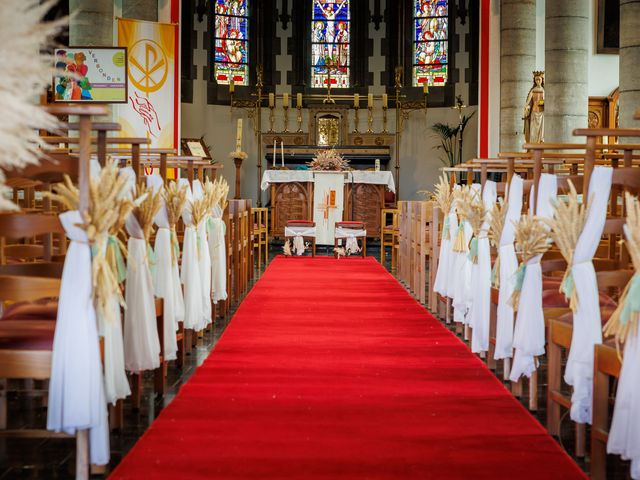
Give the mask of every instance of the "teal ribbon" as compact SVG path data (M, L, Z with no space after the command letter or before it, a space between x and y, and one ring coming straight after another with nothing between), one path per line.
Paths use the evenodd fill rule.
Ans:
M448 215L444 218L444 222L442 234L442 238L445 240L449 240L450 238L450 219Z
M177 234L175 228L171 228L171 242L175 261L178 261L180 253L179 241L178 240Z
M152 276L152 278L155 278L156 267L157 263L157 258L155 253L153 249L149 243L147 243L147 255L149 266Z
M523 261L520 265L515 273L515 280L514 291L520 292L522 291L525 274L526 269L526 265Z
M620 320L623 325L626 325L631 319L633 313L640 312L640 273L636 273L630 281L624 305L620 316Z
M117 237L114 235L109 235L107 242L107 249L113 249L114 256L116 261L116 272L113 272L116 274L117 282L120 284L125 281L127 273L126 267L119 243Z
M559 290L563 293L567 300L571 300L575 287L574 279L573 277L571 268L569 267L564 277Z
M469 246L468 259L474 263L478 262L477 261L478 253L478 241L477 237L474 236L471 240Z
M208 216L206 220L206 229L209 235L211 233L213 229L213 218L210 216Z

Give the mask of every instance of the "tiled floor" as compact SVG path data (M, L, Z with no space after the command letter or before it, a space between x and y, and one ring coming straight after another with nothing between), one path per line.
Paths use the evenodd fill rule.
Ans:
M125 427L123 431L116 431L111 434L112 462L112 469L135 443L165 406L174 398L180 388L213 349L237 307L235 304L230 315L222 319L216 319L213 329L200 338L196 349L188 356L182 371L174 367L169 368L168 387L167 394L161 399L154 398L153 389L153 380L150 373L145 379L142 404L140 411L133 411L130 406L125 406ZM0 439L0 479L27 478L60 479L74 479L74 441L70 439L29 440ZM14 383L10 385L9 402L9 428L37 428L44 427L46 420L46 408L43 404L42 395L24 392L26 386L22 383ZM574 433L567 415L562 418L562 431L559 441L571 455L574 449ZM608 478L628 478L628 464L615 457L610 457L608 462L609 472ZM540 409L532 414L544 425L546 418L546 398L541 394L539 400ZM379 258L379 245L372 243L368 245L367 255ZM333 255L331 247L318 247L317 255ZM272 245L270 253L271 257L280 254L282 249L281 245ZM540 379L546 379L545 365L542 363ZM587 463L583 460L576 460L581 467L587 468ZM390 255L387 255L386 268L391 270ZM30 392L42 386L37 383L29 387ZM498 378L502 379L501 366L495 373ZM523 396L521 402L527 407L527 397ZM455 334L455 327L451 324L451 329ZM258 272L255 281L260 277Z

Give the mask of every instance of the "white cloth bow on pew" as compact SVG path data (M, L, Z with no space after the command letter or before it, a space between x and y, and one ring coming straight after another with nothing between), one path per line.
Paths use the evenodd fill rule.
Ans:
M202 317L201 322L196 330L202 330L212 322L212 265L207 237L207 225L210 214L207 214L196 228L197 233L198 251L200 265L199 269L202 294ZM196 178L193 182L193 196L194 200L199 200L203 198L204 194L204 190L201 181Z
M226 227L222 218L223 212L219 204L216 204L213 209L211 218L208 227L208 241L212 270L212 299L214 303L227 299L226 270L226 252L225 237Z

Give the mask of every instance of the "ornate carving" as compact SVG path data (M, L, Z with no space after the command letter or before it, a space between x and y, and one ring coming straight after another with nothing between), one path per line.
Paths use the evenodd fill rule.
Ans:
M274 214L273 235L280 236L284 234L284 228L288 220L294 220L311 219L311 213L313 197L312 195L313 183L307 183L293 182L285 183L275 184L274 196L272 202L275 210Z
M368 184L347 184L345 190L346 207L344 216L347 220L360 221L365 223L368 237L379 237L381 229L380 220L381 210L384 206L384 195L385 187L382 185Z
M377 136L374 141L375 145L380 146L384 145L384 139L382 137L378 136Z
M591 128L596 128L601 125L600 117L597 112L593 111L589 111L588 114L588 127Z
M303 137L297 136L294 140L294 144L298 146L303 145L305 143Z
M358 136L356 137L354 137L353 141L355 145L363 145L364 141L362 137Z

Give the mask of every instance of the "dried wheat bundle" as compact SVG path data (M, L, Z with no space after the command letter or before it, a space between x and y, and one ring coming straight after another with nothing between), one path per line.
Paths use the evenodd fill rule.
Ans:
M478 240L482 226L486 219L488 213L483 201L478 195L475 195L471 201L461 204L460 207L462 215L472 228L473 236L469 245L469 256L473 263L477 263L478 249Z
M152 231L153 233L154 218L160 209L161 207L161 190L155 191L152 187L148 187L144 185L138 185L138 198L142 200L137 202L133 210L133 213L143 231L145 240L148 244Z
M165 188L162 194L166 204L169 224L171 228L175 228L183 212L187 199L187 188L186 184L181 187L174 181L170 181L168 185Z
M52 44L52 39L68 22L68 18L60 19L53 22L41 22L45 15L57 2L53 0L42 2L38 0L1 0L0 5L0 55L6 68L0 69L0 104L2 111L0 118L0 211L18 209L5 195L11 190L6 186L3 170L18 169L30 164L37 164L41 155L40 147L44 146L38 133L39 129L54 131L58 128L59 122L55 117L49 114L35 101L50 83L53 71L53 56L49 53L45 53Z
M195 200L191 201L191 212L194 226L197 228L205 218L209 211L207 201L207 199L203 196L202 198Z
M447 176L444 172L439 179L438 183L434 185L434 192L426 191L418 191L418 193L426 196L431 200L435 201L441 211L446 216L450 211L454 195L448 180Z
M579 202L577 192L573 184L569 179L569 192L566 196L566 200L557 199L554 203L554 214L553 218L545 218L544 220L551 230L551 237L560 250L568 265L567 269L560 287L560 291L564 293L566 298L570 300L570 307L575 312L578 305L578 301L571 274L571 267L573 256L578 240L586 222L588 211L588 201L586 205Z
M494 246L499 250L500 242L504 228L508 207L508 203L504 201L504 199L500 198L493 208L490 216L489 229L489 238ZM498 253L492 271L492 283L495 288L499 288L500 284L500 257Z
M527 214L522 216L520 220L516 225L515 234L516 251L518 252L521 258L521 262L516 274L516 284L510 302L515 311L517 310L525 272L527 263L536 256L544 254L548 249L550 245L550 238L548 230L542 220L538 217Z
M453 198L453 203L456 207L459 219L458 231L456 232L452 249L454 252L463 253L468 251L468 244L465 238L464 231L467 211L465 209L465 205L472 203L477 196L477 192L467 185L454 191L452 196Z
M638 325L640 318L640 203L638 198L626 193L625 198L627 213L627 218L625 228L625 243L631 258L635 273L625 288L615 311L604 327L605 336L614 336L618 344L623 344L631 334L637 333Z
M229 192L229 186L225 178L221 177L215 180L218 182L218 187L220 190L220 194L219 205L223 211L226 209L228 202L227 200Z

